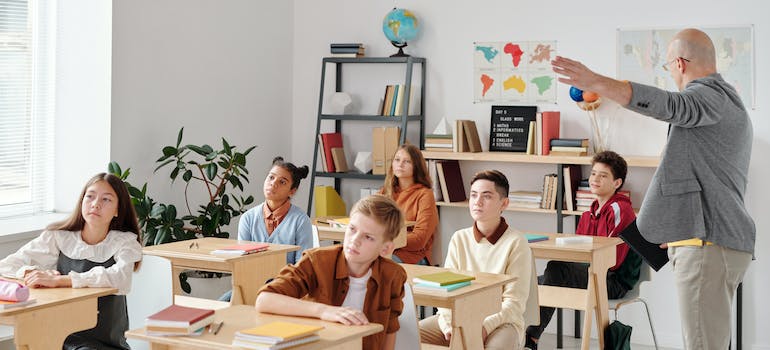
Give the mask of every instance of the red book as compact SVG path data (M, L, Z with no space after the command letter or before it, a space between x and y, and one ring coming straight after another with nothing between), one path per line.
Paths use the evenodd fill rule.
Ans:
M560 112L556 111L547 111L541 113L542 117L542 134L541 143L543 155L549 155L550 151L550 140L559 138L560 132Z
M245 255L259 252L267 250L269 247L269 243L257 242L251 243L245 243L228 246L212 251L211 254L218 255Z
M458 160L444 160L437 162L437 170L442 186L442 191L446 192L444 200L448 202L461 202L467 199L459 164Z
M332 148L343 148L342 137L341 133L322 133L321 136L323 143L323 150L325 157L328 172L335 172L336 168L335 168L333 159Z
M213 322L215 310L194 308L176 305L172 305L158 312L147 317L146 322L146 326L165 327L172 327L185 328L206 319L210 317Z

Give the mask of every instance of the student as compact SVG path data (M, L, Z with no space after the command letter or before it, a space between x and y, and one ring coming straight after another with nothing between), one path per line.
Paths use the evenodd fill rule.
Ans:
M434 237L438 224L438 213L426 164L421 152L416 146L409 144L403 144L398 149L388 170L383 188L380 193L394 200L403 212L407 221L416 221L415 225L408 229L406 246L398 249L393 253L392 259L399 263L429 265L432 253L432 248Z
M362 325L370 322L382 324L384 328L383 332L365 337L363 341L363 349L395 349L395 333L399 328L398 318L403 308L404 284L406 280L406 273L403 268L389 259L382 257L393 250L393 240L398 234L403 224L403 215L394 202L386 197L377 195L364 198L352 207L350 222L345 233L343 244L306 251L297 265L287 265L273 281L260 290L255 305L257 311L286 315L312 317L349 325Z
M313 242L311 221L304 211L291 203L291 198L296 192L302 179L306 178L308 174L308 166L298 167L291 163L287 162L281 157L275 157L270 170L264 182L263 189L265 202L245 212L239 222L238 239L279 244L296 245L302 248L298 251L287 253L287 264L293 264L300 260L302 251L312 248Z
M501 311L485 318L483 322L481 335L486 349L521 349L524 342L524 314L529 294L533 268L532 263L532 254L527 241L522 233L508 226L501 214L508 205L509 184L505 176L497 170L488 170L477 173L471 181L471 190L469 203L470 213L474 221L473 227L460 230L454 233L449 244L445 267L467 271L503 274L514 276L514 281L504 285L501 304ZM452 337L451 310L439 309L438 314L420 321L420 334L422 342L445 346L448 346Z
M636 218L629 196L617 193L625 181L627 170L626 160L613 151L604 151L593 156L591 174L589 180L591 191L598 198L592 202L590 210L583 213L575 233L581 235L615 237ZM620 299L636 285L639 278L641 263L641 257L631 250L625 242L617 246L616 265L608 271L606 279L608 299ZM540 284L545 285L575 288L587 288L588 278L588 264L554 261L549 261L544 274L540 279ZM537 349L537 343L554 312L553 307L540 307L540 325L527 327L526 347L532 350Z
M76 208L67 220L49 225L43 233L0 262L0 275L24 280L26 285L32 288L65 288L110 287L119 289L117 295L99 297L97 322L94 328L69 335L64 342L64 349L129 349L124 333L128 328L128 318L125 294L130 291L132 272L138 267L142 257L141 239L135 212L125 185L120 178L110 174L100 173L90 179L83 189Z

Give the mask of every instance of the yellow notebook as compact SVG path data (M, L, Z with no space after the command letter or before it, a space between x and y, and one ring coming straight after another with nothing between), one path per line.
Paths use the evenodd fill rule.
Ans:
M248 336L273 339L279 342L281 342L298 338L313 334L323 329L325 327L278 321L261 325L257 327L239 331L237 335L244 336Z
M450 271L445 271L445 272L423 275L413 278L413 283L420 283L432 285L437 286L444 286L459 283L470 281L475 279L475 277L462 274L455 273Z

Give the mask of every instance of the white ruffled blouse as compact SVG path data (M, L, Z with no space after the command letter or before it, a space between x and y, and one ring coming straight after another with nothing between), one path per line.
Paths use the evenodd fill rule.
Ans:
M72 272L68 274L71 279L73 288L96 287L110 287L120 289L117 294L124 295L130 291L134 263L142 259L142 249L134 233L111 230L103 241L93 245L87 243L82 240L80 231L45 231L39 236L25 245L17 251L0 261L0 274L12 278L22 279L27 270L55 270L60 252L72 259L77 260L86 259L100 264L114 257L115 264L108 268L97 266L86 272Z

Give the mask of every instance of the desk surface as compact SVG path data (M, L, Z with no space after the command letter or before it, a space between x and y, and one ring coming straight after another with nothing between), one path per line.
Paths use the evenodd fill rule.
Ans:
M243 241L220 238L206 237L192 240L180 241L152 246L143 248L143 253L149 255L161 256L167 258L192 259L201 261L220 262L231 262L244 259L250 259L259 256L264 256L278 254L285 254L289 252L299 250L300 247L292 245L270 244L268 250L257 253L238 256L223 256L210 254L212 251L236 244L247 243L254 243L249 241ZM197 242L197 246L190 246Z
M144 328L134 329L125 333L128 338L142 339L157 344L163 344L180 348L195 347L206 349L232 349L231 343L237 331L254 327L261 324L276 321L283 321L323 326L325 328L319 332L320 340L290 348L298 350L325 349L353 340L383 331L383 326L375 323L362 326L348 326L316 319L265 314L256 312L253 306L237 305L216 311L216 322L224 321L223 327L217 335L205 332L201 336L187 337L163 337L146 335Z
M414 291L415 300L418 305L427 305L443 307L446 302L457 298L474 294L495 286L500 286L513 280L512 276L507 275L478 272L463 271L439 267L409 264L399 264L406 270L408 282L413 285L412 279L422 275L447 271L452 271L462 274L476 276L469 286L460 288L447 293L439 292Z
M65 304L68 303L114 294L119 291L115 288L30 288L30 298L37 301L29 305L0 311L0 317L10 316Z
M569 237L580 236L573 234L543 233L538 232L537 234L541 234L549 236L548 240L530 243L529 244L536 258L543 259L555 259L563 261L584 262L591 262L590 257L593 252L600 251L614 247L622 242L621 238L613 237L589 236L593 238L593 242L589 244L577 244L557 245L555 238L560 237Z

